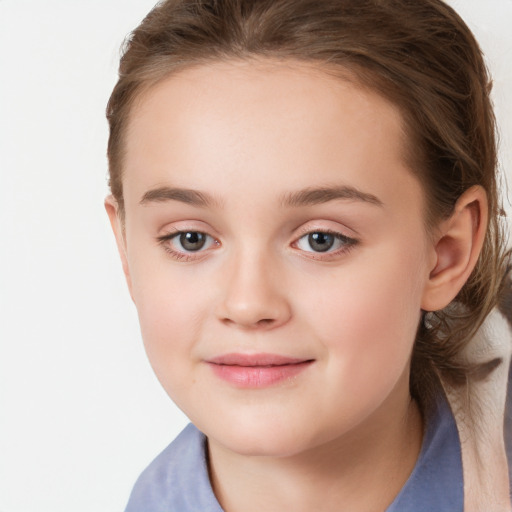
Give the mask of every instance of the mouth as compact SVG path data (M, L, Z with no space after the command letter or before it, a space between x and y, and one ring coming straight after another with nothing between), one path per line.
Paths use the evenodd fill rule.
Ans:
M239 354L233 353L219 356L210 359L206 361L216 376L229 383L237 387L246 388L261 388L271 386L278 383L295 377L308 368L315 361L311 359L294 358L275 354Z

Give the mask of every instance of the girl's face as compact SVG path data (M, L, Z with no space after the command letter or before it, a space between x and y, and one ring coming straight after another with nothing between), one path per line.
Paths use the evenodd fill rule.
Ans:
M374 93L303 64L268 62L224 62L195 67L170 77L145 93L134 107L127 134L124 168L125 236L118 230L129 286L139 314L142 333L148 357L162 385L175 402L213 442L236 453L284 456L299 453L338 439L349 439L364 428L376 430L408 409L410 356L435 257L424 228L424 197L419 183L405 164L403 123L397 108Z

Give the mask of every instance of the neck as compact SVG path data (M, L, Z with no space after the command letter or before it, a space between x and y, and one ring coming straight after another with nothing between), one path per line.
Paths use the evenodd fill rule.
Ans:
M248 456L237 454L209 439L210 476L215 494L225 512L240 512L293 510L299 512L314 510L324 512L339 511L341 502L344 509L354 512L385 510L400 491L413 469L420 452L423 432L421 415L416 403L408 395L398 411L395 406L390 414L389 404L383 404L383 410L377 411L354 431L305 452L286 457Z

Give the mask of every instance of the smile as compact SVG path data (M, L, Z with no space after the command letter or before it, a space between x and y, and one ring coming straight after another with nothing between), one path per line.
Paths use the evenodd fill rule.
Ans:
M273 354L227 354L210 359L206 361L216 376L238 387L245 388L261 388L273 385L296 376L308 368L315 361L311 359L299 359Z

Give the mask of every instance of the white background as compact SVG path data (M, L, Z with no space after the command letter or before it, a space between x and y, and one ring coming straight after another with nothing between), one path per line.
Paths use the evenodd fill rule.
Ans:
M135 478L145 466L182 428L187 421L168 399L154 377L142 349L135 311L127 292L102 203L107 192L105 151L108 132L103 110L115 81L120 44L127 32L136 26L155 1L149 0L0 0L0 512L85 512L122 511ZM512 0L454 0L450 3L458 9L480 40L495 78L494 96L502 134L502 166L512 183Z

